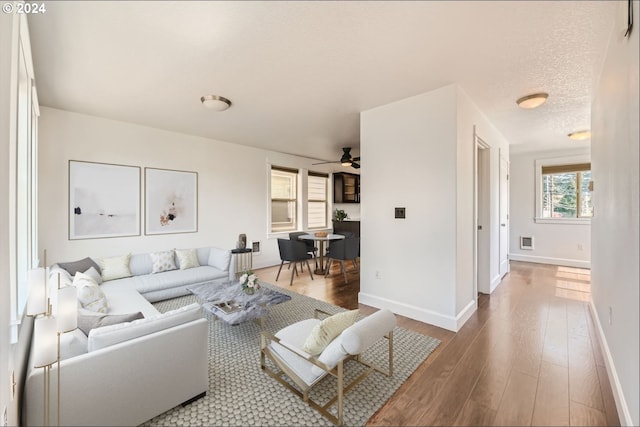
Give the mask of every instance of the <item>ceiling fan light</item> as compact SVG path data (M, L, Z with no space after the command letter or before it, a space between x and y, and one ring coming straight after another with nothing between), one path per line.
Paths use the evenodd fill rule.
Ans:
M516 102L520 108L527 109L533 109L538 107L545 103L548 97L548 93L538 93L532 94L519 98Z
M346 161L342 160L341 163L341 165L347 167L352 165L352 162L350 160Z
M232 105L232 102L228 99L224 97L216 95L206 95L201 97L201 102L205 107L217 112L225 111L227 109Z
M573 140L579 141L589 139L591 136L591 132L588 130L583 130L574 132L568 134L568 137Z

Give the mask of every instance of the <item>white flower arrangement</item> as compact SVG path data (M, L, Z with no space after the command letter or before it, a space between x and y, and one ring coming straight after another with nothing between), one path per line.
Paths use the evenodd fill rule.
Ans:
M251 292L257 289L260 289L260 286L257 275L250 270L247 270L240 276L239 281L242 287L245 292L247 291Z

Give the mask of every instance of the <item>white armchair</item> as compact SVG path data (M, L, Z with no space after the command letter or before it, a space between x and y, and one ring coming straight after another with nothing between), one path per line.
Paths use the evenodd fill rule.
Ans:
M274 335L263 330L261 337L261 368L336 425L342 425L344 420L344 411L343 402L344 394L350 391L367 376L376 371L388 376L393 375L393 330L396 325L395 316L388 310L381 310L355 323L330 342L318 356L313 356L302 350L305 342L314 327L320 323L319 314L329 315L317 309L314 318L299 321L282 329ZM326 376L333 376L337 378L336 395L323 405L312 400L308 392ZM384 369L364 360L360 355L383 337L388 340L388 368ZM345 363L352 360L366 366L366 370L348 385L344 384ZM330 412L330 408L337 403L337 416ZM286 381L285 377L289 378L295 386ZM267 358L274 363L267 364Z

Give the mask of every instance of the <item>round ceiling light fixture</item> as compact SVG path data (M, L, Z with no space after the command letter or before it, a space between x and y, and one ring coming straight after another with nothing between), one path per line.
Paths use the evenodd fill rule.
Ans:
M540 93L536 93L521 97L516 102L520 108L527 109L533 109L538 107L545 103L548 97L548 93L541 92Z
M591 132L588 130L583 130L574 132L568 134L568 137L573 140L580 141L588 139L591 137Z
M232 104L230 100L224 97L216 95L206 95L201 97L201 101L204 106L214 111L219 112L227 110Z

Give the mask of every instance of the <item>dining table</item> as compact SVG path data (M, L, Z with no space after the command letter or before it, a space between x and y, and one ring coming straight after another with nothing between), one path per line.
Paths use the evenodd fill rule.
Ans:
M344 239L346 236L339 234L329 234L321 236L317 236L314 234L307 234L301 235L298 238L302 240L313 240L315 245L316 241L319 253L319 268L315 270L317 274L324 274L324 268L325 270L324 262L325 244L330 241Z

